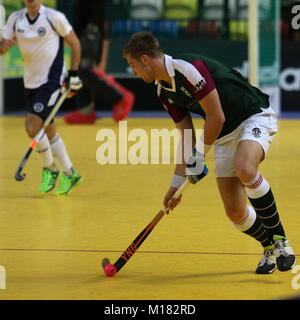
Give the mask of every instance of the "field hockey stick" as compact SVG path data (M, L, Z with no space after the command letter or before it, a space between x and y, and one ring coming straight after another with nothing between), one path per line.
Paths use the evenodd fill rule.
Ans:
M61 95L59 99L56 103L49 115L45 121L42 128L39 131L32 141L29 147L17 169L15 175L15 179L18 181L23 181L26 176L25 172L22 175L22 171L30 155L35 148L37 144L41 138L44 134L47 127L50 123L68 95L68 91L66 88L62 87L61 91Z
M116 273L120 271L123 266L124 266L137 250L149 235L158 223L166 213L170 210L164 207L160 209L160 210L146 227L134 240L114 264L110 264L110 260L107 258L102 259L102 266L106 275L111 277ZM173 196L173 198L178 199L190 183L187 178L184 183L181 185Z

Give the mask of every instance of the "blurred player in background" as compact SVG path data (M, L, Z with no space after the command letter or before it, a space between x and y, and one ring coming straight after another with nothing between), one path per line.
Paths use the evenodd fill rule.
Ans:
M42 126L59 97L61 85L63 80L64 67L63 54L64 41L70 46L72 54L71 61L71 68L66 83L69 90L75 94L83 86L78 74L81 52L80 43L66 17L62 13L41 5L41 0L24 0L25 8L10 14L0 45L0 54L4 54L14 45L18 44L24 61L24 75L25 97L28 111L25 122L26 132L30 138L34 138ZM39 155L43 167L42 176L39 192L47 193L55 187L59 172L54 160L55 158L63 171L60 185L54 194L61 195L70 193L73 187L83 180L80 174L74 169L63 141L57 132L55 123L52 121L39 141L35 149Z
M236 71L216 61L200 55L192 54L185 54L175 59L163 53L156 38L150 32L141 32L133 35L123 50L123 54L135 75L147 82L156 81L158 96L183 136L185 128L193 131L193 140L190 147L191 156L188 161L184 161L176 166L172 181L163 201L164 205L172 210L180 202L172 197L187 176L191 183L195 183L206 176L208 171L205 162L205 155L214 145L215 161L215 171L218 187L227 215L237 229L259 241L265 250L255 272L263 275L271 273L277 268L281 271L291 270L296 262L294 253L284 231L269 183L260 173L258 169L259 165L264 159L270 145L277 131L277 123L275 114L269 105L269 97L258 89L252 86ZM194 128L190 112L199 114L205 119L203 136L200 141L196 143ZM246 205L247 195L252 206Z
M112 107L113 115L113 120L118 121L123 120L131 112L134 101L134 95L123 87L111 76L105 73L109 51L108 29L108 25L105 19L105 0L92 1L76 0L74 7L74 30L80 40L82 49L82 58L80 66L80 76L83 81L83 89L76 98L79 109L68 114L63 119L68 123L94 123L96 119L96 106L105 103L107 106Z

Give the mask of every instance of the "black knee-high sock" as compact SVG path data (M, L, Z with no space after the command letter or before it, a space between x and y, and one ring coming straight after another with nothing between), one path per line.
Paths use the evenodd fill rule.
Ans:
M234 222L235 227L244 233L252 237L256 240L260 242L263 247L264 247L268 246L272 244L272 242L268 234L267 230L264 226L261 219L258 217L255 211L252 207L248 206L245 215L243 219L235 223Z
M262 221L264 225L269 231L270 234L274 235L278 235L285 236L285 233L282 225L280 219L275 200L271 189L269 189L269 191L264 196L260 198L254 199L249 198L249 200L257 213L257 214Z
M280 219L275 200L272 191L268 182L260 175L258 175L257 179L250 184L246 184L246 189L249 200L250 201L258 216L267 230L269 235L269 237L273 238L273 235L277 235L286 236L282 225Z

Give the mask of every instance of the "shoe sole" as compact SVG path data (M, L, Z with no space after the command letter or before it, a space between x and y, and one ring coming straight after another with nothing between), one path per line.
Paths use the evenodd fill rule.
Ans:
M56 185L56 181L55 182L55 183L52 188L47 191L42 191L38 190L39 193L42 194L46 194L53 190L54 189ZM58 176L57 176L56 180L57 180Z
M39 191L39 190L37 191L41 194L46 194L53 190L55 186L54 187L47 191Z
M296 264L296 258L292 266L288 268L282 268L278 266L278 262L277 264L277 267L280 272L283 272L288 271L294 268Z
M259 272L255 271L256 274L272 274L277 268L277 267L276 265L273 269L265 273L261 272Z
M66 193L60 194L54 193L54 195L59 196L69 195L72 191L74 187L75 187L79 184L83 182L83 177L81 176L75 183L70 190Z

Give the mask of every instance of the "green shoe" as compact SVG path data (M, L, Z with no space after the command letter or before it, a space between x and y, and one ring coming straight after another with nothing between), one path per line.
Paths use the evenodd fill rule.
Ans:
M42 180L38 191L41 193L47 193L52 190L55 186L56 181L59 174L59 171L53 171L47 168L43 168L42 175Z
M76 170L72 175L67 175L63 174L61 177L61 181L60 185L58 189L54 194L57 195L66 195L70 193L73 187L74 187L78 184L83 181L83 179Z

